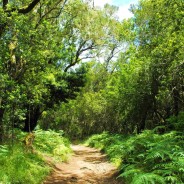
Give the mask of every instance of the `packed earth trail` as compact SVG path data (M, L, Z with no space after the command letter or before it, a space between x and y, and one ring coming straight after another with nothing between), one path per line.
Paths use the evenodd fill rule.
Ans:
M49 175L44 183L45 184L75 184L73 183L80 184L122 184L122 182L121 182L116 179L117 177L117 169L112 164L107 161L106 156L96 149L87 147L80 145L73 145L72 148L74 152L74 153L68 161L67 163L61 163L55 164L54 169L50 176Z

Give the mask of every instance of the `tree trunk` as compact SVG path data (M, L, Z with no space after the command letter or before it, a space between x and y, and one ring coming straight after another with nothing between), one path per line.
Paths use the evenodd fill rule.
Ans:
M145 109L144 113L142 114L142 118L139 124L138 123L137 133L141 133L144 129L145 130L146 125L146 121L148 112L148 109Z
M34 130L38 123L38 120L41 114L40 112L40 108L38 107L31 107L33 108L29 108L27 113L26 118L24 124L25 122L24 126L23 131L28 132L32 132Z
M3 127L3 121L4 109L2 108L0 108L0 143L4 142L3 141L4 128Z
M179 112L179 102L180 96L179 91L175 88L177 87L174 87L173 92L173 100L174 102L173 103L174 115L177 116Z

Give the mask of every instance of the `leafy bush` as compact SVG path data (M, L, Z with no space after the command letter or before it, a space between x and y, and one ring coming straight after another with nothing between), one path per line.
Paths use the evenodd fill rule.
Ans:
M184 112L181 112L177 115L179 116L171 116L168 120L169 124L169 128L172 129L179 131L184 130Z
M51 130L47 131L37 130L36 132L35 130L35 135L34 146L37 151L39 151L43 153L49 154L53 156L58 159L62 160L63 161L67 160L68 156L71 152L70 143L67 138L62 137L62 132L56 132Z
M120 169L120 173L119 177L123 178L127 183L136 184L157 184L161 183L172 184L180 184L184 182L184 150L183 141L184 137L182 133L177 132L173 131L162 135L157 134L150 130L147 130L140 134L127 137L125 137L118 135L112 135L105 133L99 135L95 135L89 138L86 142L87 145L102 149L109 156L110 160L114 162L118 165Z
M11 148L5 145L6 146L1 146L0 151L0 183L3 183L8 184L13 183L11 184L17 183L21 184L28 183L32 184L41 183L41 182L49 172L50 168L46 165L43 159L38 154L26 153L24 151L22 145L18 144L16 144Z
M115 165L119 166L120 165L122 160L121 159L121 147L120 145L124 139L123 138L122 136L115 134L117 135L111 135L106 132L99 134L94 135L88 139L85 143L86 145L100 149L105 152L106 152L112 162L116 164Z
M23 184L27 183L32 184L40 184L45 178L49 173L51 169L46 162L42 156L46 154L55 158L61 158L61 160L66 160L71 149L69 147L69 141L61 136L60 134L53 131L45 131L39 130L35 132L35 140L33 146L33 152L30 150L26 150L25 146L22 141L25 139L26 133L21 132L16 130L16 137L14 141L14 145L9 144L5 145L0 145L0 183L7 184Z

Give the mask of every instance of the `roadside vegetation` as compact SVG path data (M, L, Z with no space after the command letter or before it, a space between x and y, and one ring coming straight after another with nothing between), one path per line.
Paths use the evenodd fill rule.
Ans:
M128 136L124 136L117 134L115 135L105 132L101 134L94 135L87 140L85 144L92 147L98 148L102 151L106 153L111 161L119 167L119 177L123 179L127 184L152 184L179 184L184 183L184 144L183 146L184 138L184 134L181 132L173 131L166 133L162 134L158 134L156 130L144 130L141 134Z
M10 143L6 142L2 145L0 145L0 183L5 184L16 183L23 184L27 183L32 184L38 184L42 183L45 178L50 172L52 169L48 164L45 157L49 157L53 159L53 162L58 161L66 161L69 156L71 152L69 141L61 136L61 133L57 133L52 131L46 131L38 130L33 133L35 137L33 144L29 143L26 139L30 134L24 133L20 131L16 131L16 135L14 138L14 142ZM31 139L31 137L28 138ZM27 141L27 145L26 142Z

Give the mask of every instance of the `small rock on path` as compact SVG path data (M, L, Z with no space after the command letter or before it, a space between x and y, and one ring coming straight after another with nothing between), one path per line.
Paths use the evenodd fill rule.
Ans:
M117 174L117 170L113 165L108 162L105 155L99 152L99 150L98 150L80 145L73 145L72 148L75 154L71 157L67 163L61 163L55 164L54 169L50 176L49 175L44 183L45 184L121 184L123 183L117 180L116 181Z

